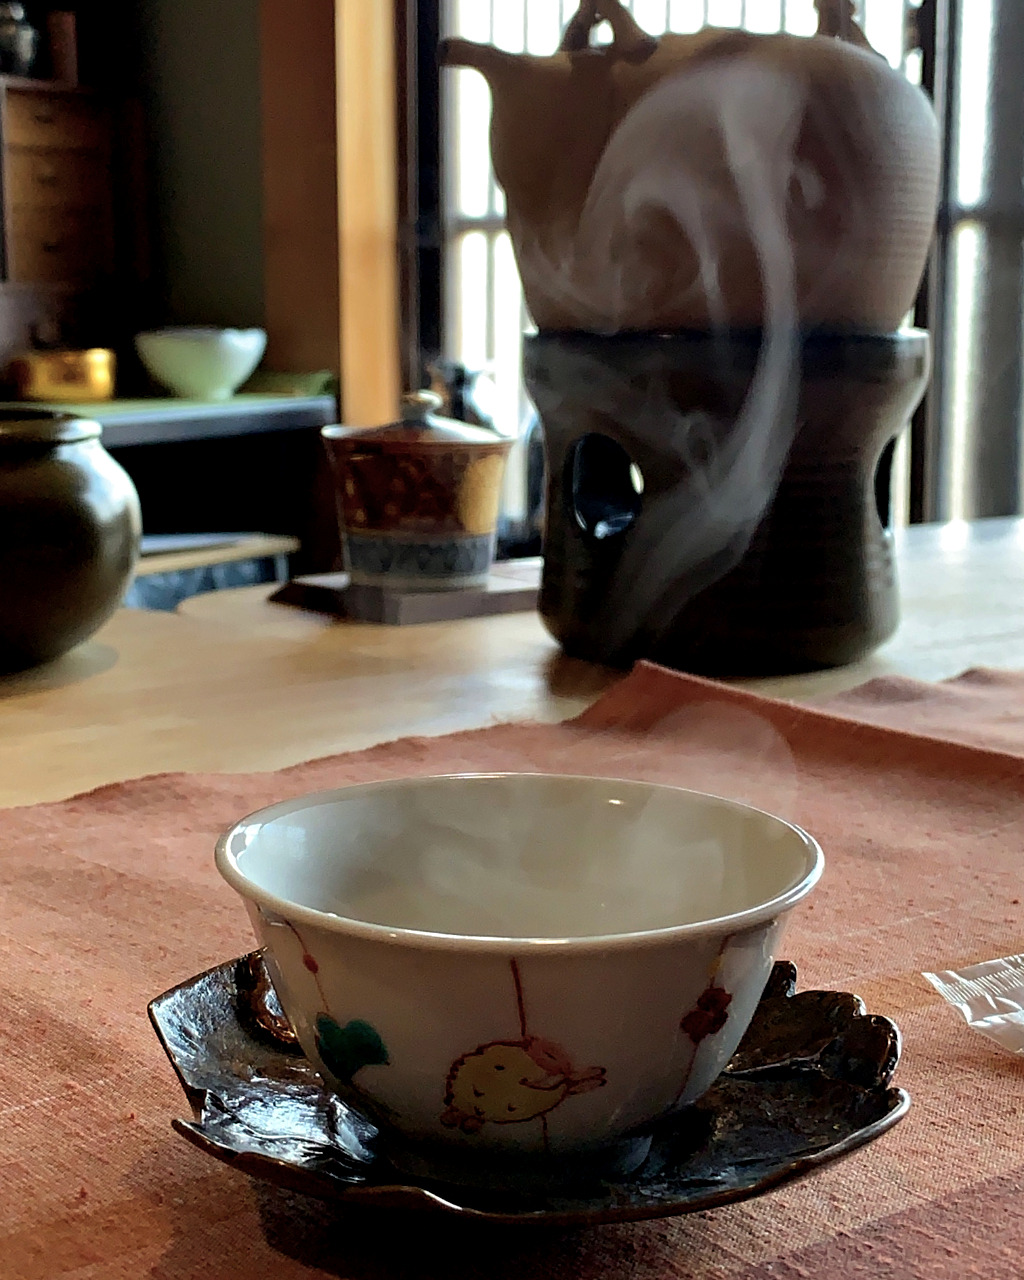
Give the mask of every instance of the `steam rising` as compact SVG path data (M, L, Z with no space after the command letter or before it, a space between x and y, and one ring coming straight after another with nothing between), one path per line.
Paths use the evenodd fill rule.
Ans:
M498 776L415 783L374 800L373 794L307 810L291 857L281 857L277 840L253 842L243 856L243 872L271 892L304 905L388 927L457 935L532 938L598 937L679 926L748 911L784 893L807 873L808 850L800 836L768 816L669 788L659 789L635 783L537 776Z
M496 173L507 194L508 222L528 303L539 328L605 334L697 330L724 338L740 329L759 331L760 345L745 404L728 418L680 409L667 378L625 376L608 360L575 353L576 365L554 385L532 389L547 424L608 421L626 448L634 441L664 483L645 490L641 514L622 537L622 551L600 621L610 647L627 646L636 634L656 641L688 599L726 574L742 558L777 489L795 433L802 329L817 327L890 332L908 311L919 284L934 220L939 154L935 116L923 95L869 48L846 3L820 1L820 37L809 39L716 30L655 40L641 30L619 0L583 0L555 57L524 58L459 39L447 42L444 61L481 70L493 88L492 149ZM611 22L616 40L609 50L588 49L586 41L599 18Z
M806 87L794 78L748 57L706 64L660 82L623 118L601 158L581 217L572 262L547 263L548 289L564 288L569 306L587 316L592 330L610 332L628 328L657 292L679 298L699 290L719 334L730 329L729 307L719 282L725 251L739 240L748 240L754 250L764 304L761 350L746 401L736 420L717 424L705 413L680 413L666 385L648 384L643 390L596 359L580 372L577 391L624 429L658 448L666 472L680 477L670 489L645 501L643 520L632 529L608 594L603 625L613 646L627 644L638 624L655 637L668 627L684 600L720 578L738 563L774 494L794 435L800 335L790 218L791 201L821 199L814 173L797 158L797 144L807 110ZM693 247L680 260L696 259L691 278L658 279L643 248L653 228L669 222L681 243ZM519 248L522 257L543 251L528 241ZM553 404L537 403L542 414L554 415Z

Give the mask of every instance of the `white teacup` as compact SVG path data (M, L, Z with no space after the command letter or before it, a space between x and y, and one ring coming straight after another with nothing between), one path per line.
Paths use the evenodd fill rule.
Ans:
M244 897L281 1001L305 1052L342 1096L400 1138L391 1157L435 1176L476 1180L511 1163L541 1176L580 1162L589 1172L623 1173L646 1156L652 1123L692 1103L710 1086L738 1047L769 977L784 919L822 875L823 853L811 836L778 818L731 801L665 786L581 777L503 774L415 779L348 787L277 804L240 821L217 845L220 874Z

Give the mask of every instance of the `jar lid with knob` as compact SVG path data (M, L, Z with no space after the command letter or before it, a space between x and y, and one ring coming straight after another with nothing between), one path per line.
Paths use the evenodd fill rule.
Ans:
M495 432L440 416L438 412L444 402L436 392L421 390L404 395L401 402L401 418L395 422L373 427L328 426L323 429L322 437L342 447L372 448L378 446L389 451L456 448L503 454L508 452L513 442Z

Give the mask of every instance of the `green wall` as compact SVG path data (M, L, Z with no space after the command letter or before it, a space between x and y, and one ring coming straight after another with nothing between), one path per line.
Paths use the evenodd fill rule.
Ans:
M262 204L258 0L140 0L134 15L139 62L135 70L146 106L150 138L150 170L155 221L154 259L163 321L247 326L263 324Z

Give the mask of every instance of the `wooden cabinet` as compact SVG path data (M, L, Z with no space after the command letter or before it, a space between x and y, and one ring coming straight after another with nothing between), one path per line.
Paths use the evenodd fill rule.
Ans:
M114 208L112 172L112 124L109 109L98 96L86 90L0 79L0 173L3 190L3 278L14 284L93 286L114 271Z

